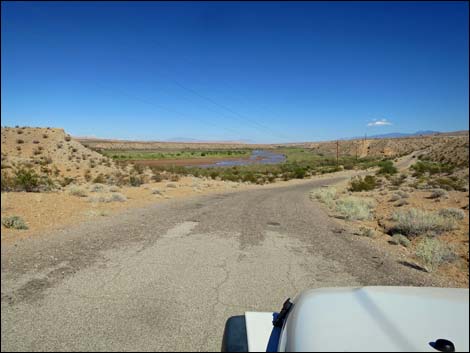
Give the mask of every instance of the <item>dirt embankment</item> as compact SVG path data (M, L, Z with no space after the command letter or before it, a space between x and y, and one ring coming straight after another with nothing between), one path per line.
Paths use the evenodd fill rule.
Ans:
M83 181L87 173L90 180L96 178L99 174L108 175L118 172L118 168L113 160L87 148L67 134L63 129L51 128L20 127L16 128L1 127L1 162L2 172L10 174L17 169L26 168L35 170L38 174L47 175L54 179L72 178L77 181Z

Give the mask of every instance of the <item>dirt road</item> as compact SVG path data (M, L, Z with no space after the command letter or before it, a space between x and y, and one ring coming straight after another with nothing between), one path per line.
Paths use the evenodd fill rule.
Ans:
M141 209L129 210L122 214L79 225L68 230L3 245L1 251L2 280L1 351L62 350L133 351L184 350L219 350L225 320L231 315L242 314L245 310L277 311L287 297L293 297L303 289L316 287L372 285L431 285L428 275L401 265L390 255L374 248L368 242L341 229L308 196L308 191L315 187L342 180L334 178L283 187L267 188L175 200Z

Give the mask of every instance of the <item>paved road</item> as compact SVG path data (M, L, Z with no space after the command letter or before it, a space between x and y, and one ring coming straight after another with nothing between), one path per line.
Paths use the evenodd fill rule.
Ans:
M174 200L77 226L70 229L4 246L1 251L2 278L1 351L61 350L114 351L120 350L155 351L219 350L225 319L248 310L271 311L279 309L284 300L307 288L331 286L384 285L419 285L428 284L417 271L404 266L359 238L339 228L308 196L309 189L340 180L336 178L286 187L267 188L179 200Z

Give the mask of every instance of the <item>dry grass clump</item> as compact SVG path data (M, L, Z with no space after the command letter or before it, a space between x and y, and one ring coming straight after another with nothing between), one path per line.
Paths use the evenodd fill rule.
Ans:
M405 247L409 247L411 245L411 241L405 236L401 234L397 233L395 234L393 234L392 238L389 242L396 245L401 245Z
M461 220L465 218L465 213L462 209L454 208L442 208L444 209L440 209L438 213L439 215L448 218L453 218L456 220Z
M78 186L74 185L70 187L68 191L70 195L81 197L87 197L88 195L86 191L82 188Z
M345 197L336 201L336 211L349 220L366 220L372 218L372 211L375 206L375 202L373 200L366 198L349 197Z
M377 234L375 230L371 228L365 227L360 227L360 230L359 235L371 238L373 238L377 236Z
M120 202L124 202L127 201L127 197L124 195L118 192L107 195L92 196L88 198L88 202L99 203Z
M440 198L443 197L448 198L448 192L446 190L442 189L434 189L429 197L429 198L434 199Z
M413 208L410 209L395 211L392 216L392 220L396 222L393 230L408 236L415 236L423 234L436 234L455 229L457 225L455 218L443 216L436 212L431 212Z
M330 208L334 207L335 203L335 200L337 196L337 191L336 189L332 187L327 187L329 188L323 188L315 189L310 192L310 197L316 199L321 202L326 204Z
M28 229L28 227L22 218L18 216L6 216L8 217L3 217L1 221L3 225L7 228L12 229L24 230Z
M429 272L431 272L438 268L441 264L453 262L457 257L457 256L451 247L439 240L434 238L425 238L417 245L415 253L416 257L421 261L425 269Z

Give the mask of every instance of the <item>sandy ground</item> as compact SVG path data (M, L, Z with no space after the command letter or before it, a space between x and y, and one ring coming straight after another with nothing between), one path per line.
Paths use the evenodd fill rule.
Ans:
M409 248L389 243L391 237L385 232L392 223L390 217L394 211L400 209L415 208L430 211L436 211L443 208L461 208L469 204L469 192L449 191L449 198L430 199L431 190L419 190L405 187L399 189L406 192L408 197L404 199L408 204L398 207L396 201L391 201L391 197L398 191L385 187L369 192L348 192L349 181L346 180L336 184L334 186L340 194L358 197L366 197L375 200L377 206L374 210L375 218L368 221L349 221L337 218L337 222L347 229L351 229L359 236L361 227L367 227L375 230L377 236L373 238L359 237L361 241L367 242L375 246L385 249L410 265L419 263L414 255L416 245L423 237L417 237L411 240L412 244ZM443 278L451 278L457 286L468 287L469 283L469 213L468 208L465 212L465 218L458 222L458 229L439 235L439 239L452 246L459 258L452 263L442 265L433 274ZM332 216L336 218L336 212L329 210L323 205L325 210Z
M130 208L137 208L156 203L164 203L171 199L188 197L193 195L234 192L240 190L293 185L306 182L312 179L322 179L329 178L333 175L344 176L352 175L358 172L344 171L335 173L315 176L310 179L283 181L279 181L274 184L258 185L189 177L184 177L176 182L164 181L157 183L144 184L139 187L122 187L117 191L126 196L127 200L123 202L90 202L90 198L111 194L107 192L90 192L91 184L79 186L87 193L88 197L82 197L71 195L66 189L62 191L42 193L12 192L5 192L1 194L1 216L21 216L30 229L24 230L7 229L2 224L2 243L18 237L45 236L50 231L64 228L90 219L104 217L121 212ZM160 190L162 195L154 194L154 190Z

